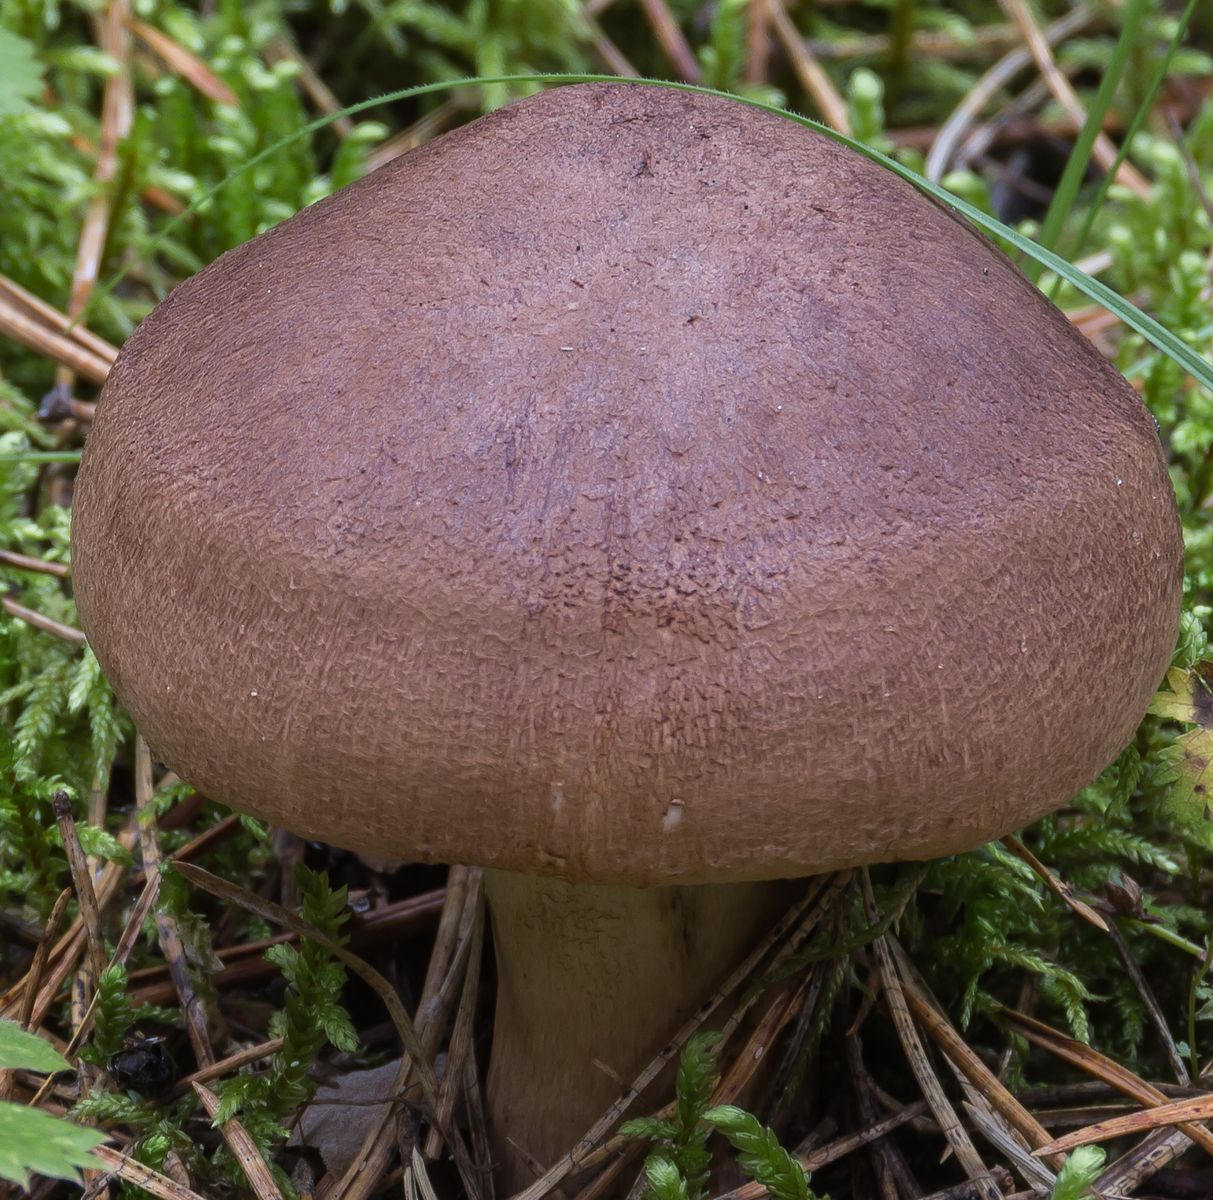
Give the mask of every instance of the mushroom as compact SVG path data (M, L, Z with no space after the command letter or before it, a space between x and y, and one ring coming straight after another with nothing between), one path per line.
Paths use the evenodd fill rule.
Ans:
M79 473L73 569L81 619L107 675L157 755L209 796L306 835L382 856L485 865L500 976L488 1099L510 1184L526 1177L510 1141L546 1165L562 1152L730 969L783 902L779 881L842 867L963 852L1056 808L1097 775L1132 735L1174 647L1181 588L1181 531L1155 427L1133 390L1006 259L963 222L859 155L775 115L723 98L647 86L587 85L550 90L485 117L397 160L226 255L175 290L130 339L108 379Z

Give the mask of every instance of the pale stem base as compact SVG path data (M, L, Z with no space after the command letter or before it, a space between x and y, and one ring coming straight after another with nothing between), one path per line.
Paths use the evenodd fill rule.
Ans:
M533 1181L534 1173L518 1146L544 1169L567 1152L783 913L790 895L785 881L644 889L581 884L488 870L486 886L498 964L498 996L487 1097L500 1188L506 1196ZM629 1115L644 1113L643 1100Z

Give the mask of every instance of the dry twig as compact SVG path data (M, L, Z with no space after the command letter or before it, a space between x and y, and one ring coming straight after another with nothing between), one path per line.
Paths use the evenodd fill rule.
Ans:
M1053 96L1079 129L1085 123L1086 113L1080 100L1066 76L1056 65L1049 42L1037 24L1026 0L999 0L1008 15L1019 27L1040 73ZM1126 159L1117 169L1116 180L1142 197L1148 196L1150 189L1148 181ZM1092 154L1103 171L1110 172L1113 168L1119 151L1106 134L1100 133L1096 139Z
M116 1177L146 1191L162 1200L206 1200L206 1198L160 1173L129 1157L126 1153L104 1145L93 1150L93 1154L102 1161L110 1178ZM103 1178L94 1183L80 1200L89 1200L97 1195L107 1180Z
M849 135L851 131L847 105L824 69L820 66L784 8L783 0L767 0L772 25L790 60L799 81L818 109L824 122L838 132Z
M339 112L344 106L302 53L284 37L273 38L266 46L264 53L269 62L289 61L297 66L299 72L298 79L300 88L321 114L331 115ZM335 118L332 124L333 131L341 137L347 137L354 128L352 120L347 116L342 115Z
M68 577L69 569L66 564L51 562L31 557L11 551L0 550L0 565L17 569L54 576L63 579Z
M700 67L694 53L665 0L639 0L644 15L655 37L677 74L683 82L695 84L700 81Z
M999 91L1032 62L1032 54L1026 47L1020 46L1009 51L984 74L966 94L935 134L926 159L924 175L933 182L939 182L948 169L956 150L971 123L977 118ZM1081 4L1046 28L1042 35L1049 46L1056 45L1081 29L1091 20L1091 14Z
M106 955L101 931L99 911L91 873L77 832L68 794L60 789L53 796L53 810L60 833L86 934L86 956L95 986L106 966Z
M210 1041L205 1009L195 992L188 971L184 951L176 921L168 912L155 912L155 922L161 946L185 1020L187 1030L198 1066L207 1067L216 1060ZM144 868L151 875L158 872L163 862L153 808L154 786L150 752L142 736L136 735L135 785L139 835Z
M41 985L44 971L49 957L51 944L56 937L72 893L70 888L65 888L60 893L52 909L35 951L34 957L27 974L22 1007L19 1018L20 1024L27 1029L33 1028L32 1019L35 999Z
M1010 1009L1003 1009L999 1015L1027 1040L1104 1081L1144 1105L1159 1106L1168 1103L1165 1094L1123 1066L1085 1045L1034 1019ZM1201 1125L1185 1123L1181 1126L1184 1133L1209 1153L1213 1153L1213 1132Z
M95 186L81 228L67 309L67 316L74 320L84 312L97 280L110 224L112 191L118 172L120 143L129 135L134 120L134 91L131 72L130 38L125 26L130 17L130 0L111 0L100 24L100 46L117 64L118 70L106 78L102 99L99 146L93 176ZM56 384L69 396L73 389L75 370L70 364L61 363L56 374Z
M873 943L879 966L883 993L898 1035L912 1070L950 1148L974 1187L979 1200L1002 1200L1000 1189L988 1181L989 1173L969 1136L944 1092L926 1054L910 1016L906 998L895 968L887 934L882 934ZM862 877L869 920L876 921L879 916L866 872Z
M249 1135L237 1119L230 1118L218 1125L219 1131L258 1200L283 1200L269 1167ZM210 1117L215 1117L219 1109L219 1098L201 1083L195 1082L191 1086Z
M84 646L87 640L83 632L19 604L9 596L0 596L0 605L9 615L21 620L27 624L73 645Z

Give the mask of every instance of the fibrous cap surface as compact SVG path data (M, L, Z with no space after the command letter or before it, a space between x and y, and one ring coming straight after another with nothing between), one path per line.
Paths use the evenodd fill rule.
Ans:
M81 615L101 662L155 751L205 793L304 833L370 852L636 883L762 878L968 849L1063 803L1118 753L1140 716L1172 650L1182 577L1179 525L1154 426L1131 389L1003 257L960 222L876 166L792 122L722 99L640 86L562 87L493 114L395 162L231 253L177 289L129 341L106 387L79 481L75 576Z

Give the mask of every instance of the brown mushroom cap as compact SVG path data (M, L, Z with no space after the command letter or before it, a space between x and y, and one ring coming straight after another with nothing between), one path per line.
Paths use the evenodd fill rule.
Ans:
M74 549L80 615L101 663L155 752L206 794L311 836L377 853L636 884L757 879L966 850L1058 806L1094 777L1129 738L1173 650L1181 584L1181 532L1155 428L1132 389L1007 260L960 221L869 161L787 120L730 101L649 86L564 86L495 113L404 157L229 254L178 288L129 341L107 383L79 479Z

